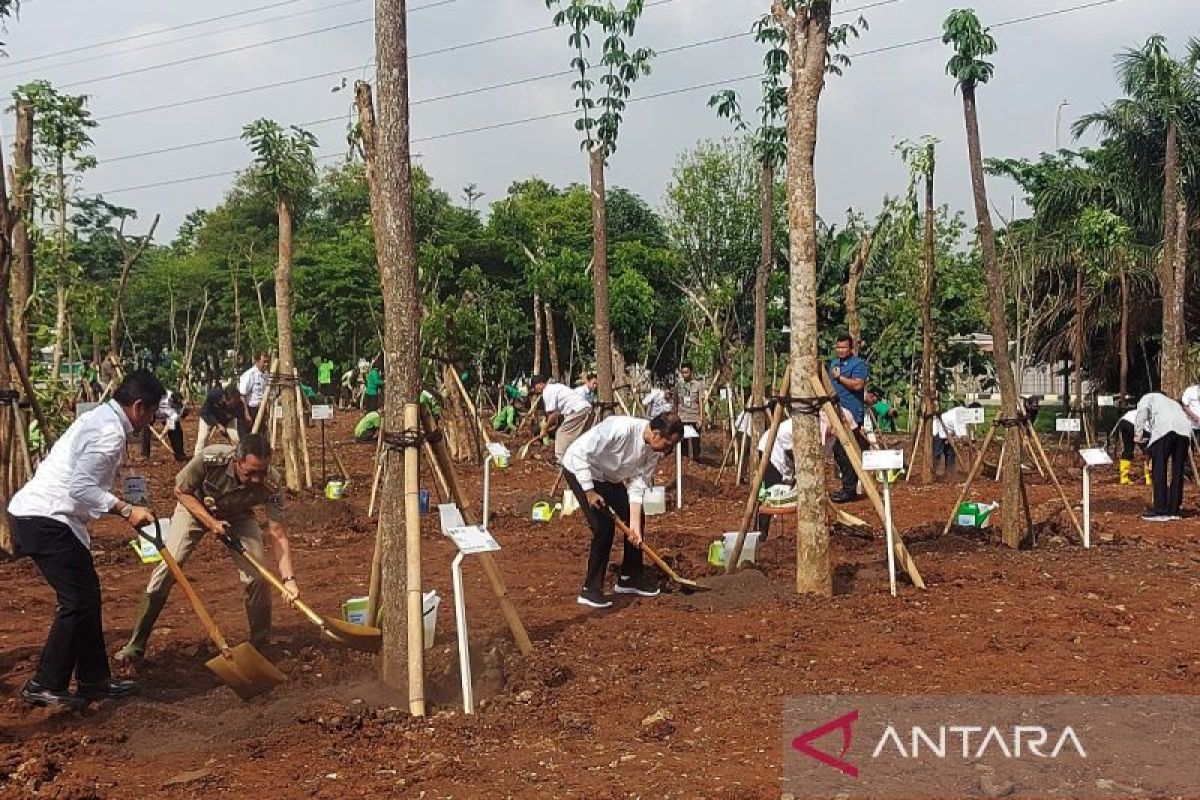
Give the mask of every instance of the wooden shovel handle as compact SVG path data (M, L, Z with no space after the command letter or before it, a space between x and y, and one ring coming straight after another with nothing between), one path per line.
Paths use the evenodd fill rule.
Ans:
M209 636L221 652L228 657L230 650L227 642L183 571L163 541L160 524L156 518L155 524L156 537L152 539L145 533L136 527L137 534L154 544L158 552L177 582L183 590Z
M286 597L291 597L283 582L242 546L240 541L234 537L222 534L221 540L232 552L242 557L250 563L260 575ZM297 598L292 601L295 606L315 624L324 627L324 619L304 603Z
M687 583L647 544L644 539L638 546L645 555L649 556L650 560L667 574L675 583ZM611 508L606 505L605 509L613 521L618 530L628 539L632 531L628 527Z

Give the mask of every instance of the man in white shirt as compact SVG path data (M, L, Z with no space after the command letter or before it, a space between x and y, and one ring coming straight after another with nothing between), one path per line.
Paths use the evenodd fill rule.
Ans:
M1134 408L1124 414L1116 427L1122 443L1122 448L1119 460L1119 484L1124 485L1132 485L1131 472L1135 441L1139 438L1134 431L1138 409ZM1145 485L1152 485L1149 459L1145 463Z
M943 458L945 462L945 474L957 473L957 457L954 442L958 440L965 440L970 436L964 413L966 408L981 408L980 403L972 403L965 407L957 405L933 419L933 457L932 466L935 471Z
M89 701L127 696L138 691L136 682L112 680L103 634L101 591L90 547L89 522L106 513L119 515L136 527L155 522L152 511L121 501L110 492L124 458L127 438L153 421L165 389L152 373L137 369L122 381L111 400L79 417L57 441L31 480L12 498L7 510L12 517L16 554L30 557L56 593L57 610L34 677L21 690L22 699L34 705L64 705L78 709ZM77 680L77 694L68 693L72 676Z
M582 384L573 390L590 404L593 405L597 402L598 376L594 373L587 373Z
M579 604L593 608L608 608L613 604L604 596L602 587L607 570L615 528L609 509L629 526L631 535L625 539L623 560L615 589L616 593L652 597L659 593L658 587L645 577L640 546L644 528L642 501L661 456L674 448L683 437L683 424L674 412L666 412L649 421L625 416L609 417L576 440L567 450L562 460L565 479L586 515L593 534L584 585L576 600Z
M1190 418L1193 431L1193 437L1200 446L1200 383L1189 386L1183 393L1181 399L1181 403L1185 411Z
M1154 507L1142 519L1155 522L1179 520L1182 505L1184 466L1188 458L1192 430L1191 419L1180 404L1168 396L1156 392L1143 395L1136 408L1135 429L1148 448L1151 461ZM1168 465L1170 469L1170 482L1168 485Z
M238 430L240 435L244 436L252 430L259 408L264 399L268 382L269 355L260 351L256 356L255 362L239 378L238 387L244 402L244 412L239 421Z
M558 383L548 383L543 376L534 376L531 382L534 391L540 394L547 422L546 433L555 432L555 457L560 463L569 446L577 440L586 429L592 407L590 403L574 390L564 384Z
M670 393L666 390L660 387L653 387L642 400L645 413L646 420L652 419L663 413L673 410L674 400Z

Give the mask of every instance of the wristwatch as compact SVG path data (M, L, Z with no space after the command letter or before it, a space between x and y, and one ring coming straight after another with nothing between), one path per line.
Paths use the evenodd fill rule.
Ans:
M127 503L123 508L119 509L117 513L123 518L127 520L131 518L133 507L131 504Z

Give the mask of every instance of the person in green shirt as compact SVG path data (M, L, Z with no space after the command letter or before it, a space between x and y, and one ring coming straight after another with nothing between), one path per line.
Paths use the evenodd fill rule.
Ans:
M380 391L383 385L384 381L382 370L378 367L372 366L366 378L364 394L364 402L363 407L365 411L374 411L379 409L380 405Z
M370 411L358 422L354 430L354 436L356 441L360 443L372 442L377 438L378 432L381 426L381 416L378 411Z
M317 368L318 386L318 390L321 396L327 401L332 401L335 397L333 383L333 379L335 367L334 363L328 359L320 360Z
M879 393L876 389L867 390L866 399L868 404L871 408L877 421L879 430L885 433L896 433L896 419L898 415L898 410L891 406Z

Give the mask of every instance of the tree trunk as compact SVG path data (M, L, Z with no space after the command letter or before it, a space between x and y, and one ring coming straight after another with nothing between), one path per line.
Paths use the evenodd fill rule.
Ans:
M927 485L933 481L933 417L938 411L937 392L934 376L935 350L932 311L936 262L935 243L935 218L934 175L935 163L931 146L930 157L925 176L925 203L924 214L921 312L922 328L921 407L923 423L919 425L921 432L917 468L918 481ZM910 429L914 423L910 420Z
M18 372L16 365L10 365L9 338L9 293L12 268L15 262L11 252L9 208L2 153L0 153L0 326L4 335L0 345L0 393L6 394L0 404L0 503L5 509L24 478L22 467L27 453L21 453L22 447L18 427L24 424L10 395L13 374ZM8 513L0 513L0 548L6 553L12 553L14 548Z
M1006 312L1006 296L1003 272L997 256L994 233L989 210L983 168L976 102L975 85L968 82L961 85L974 202L978 225L978 233L988 293L988 306L992 332L994 365L1001 392L1001 416L1014 421L1018 418L1018 390L1008 350L1009 340ZM1008 547L1017 548L1021 538L1021 486L1022 440L1017 426L1004 427L1003 495L1001 504L1002 540Z
M1186 305L1188 282L1187 270L1189 254L1189 238L1192 209L1187 198L1181 194L1176 203L1175 262L1171 301L1176 333L1176 349L1178 360L1175 391L1170 396L1179 399L1189 383L1188 367L1189 357Z
M612 340L609 316L609 292L605 173L605 159L602 147L593 147L589 154L593 233L593 259L594 329L598 390L603 414L609 411L613 402L613 387Z
M845 301L847 326L849 334L853 338L855 353L859 351L861 335L861 326L858 302L858 291L871 251L873 240L872 234L868 233L860 240L857 252L849 270L848 278L845 288Z
M403 431L403 410L406 403L419 403L420 379L420 299L412 214L413 192L411 168L406 0L376 0L376 53L379 97L379 110L372 203L375 214L375 231L384 309L383 349L386 377L384 392L384 431ZM387 470L379 519L382 539L384 636L380 675L386 684L402 688L409 670L406 636L406 593L414 576L407 568L406 536L420 536L420 529L406 529L402 471L396 458L396 468Z
M31 349L28 316L35 275L32 247L29 232L33 212L32 205L33 196L31 183L33 130L33 111L27 100L17 99L16 104L16 122L13 167L12 267L11 271L12 305L10 310L12 324L11 328L22 364L29 368Z
M754 284L754 331L751 392L751 406L764 406L766 391L766 360L767 300L770 276L774 263L774 200L775 164L766 158L761 165L760 205L761 217L760 221L761 253ZM754 465L757 466L757 441L764 427L758 414L750 414L751 455Z
M1087 441L1087 427L1083 422L1084 407L1083 386L1083 370L1085 327L1084 312L1084 264L1075 263L1075 321L1073 333L1073 351L1072 358L1074 362L1073 389L1073 398L1072 407L1079 416L1082 428L1074 438L1076 450L1082 446L1082 442Z
M275 278L275 297L278 335L279 374L283 376L296 376L292 323L292 262L294 239L293 218L289 202L282 195L277 202L278 224L278 263ZM300 435L295 392L285 385L281 393L283 413L283 449L286 483L289 490L297 492L302 488L302 461ZM268 413L273 413L273 409L268 408Z
M1179 397L1183 389L1183 353L1181 348L1180 321L1175 300L1177 292L1176 282L1179 220L1179 169L1178 132L1175 123L1171 122L1168 126L1165 153L1163 200L1163 240L1159 276L1162 298L1162 349L1160 361L1160 391L1172 397Z
M552 309L549 302L543 303L545 318L545 328L550 368L550 376L558 380L564 380L570 385L572 376L564 376L560 369L559 355L557 345L556 328Z
M56 209L57 213L56 238L57 259L56 282L56 322L52 364L52 381L58 381L63 358L63 351L68 334L67 329L67 297L68 293L66 215L66 189L63 157L59 155L56 173Z
M807 14L802 8L789 15L780 0L776 0L773 11L788 29L793 88L788 94L788 205L790 248L791 331L792 387L799 387L799 395L807 394L815 378L819 379L817 299L817 202L814 164L818 127L818 108L822 90L831 14L830 2L814 2ZM827 524L824 454L820 438L818 416L799 412L799 407L792 407L797 503L796 591L831 596L832 578Z
M1119 269L1120 291L1120 339L1119 392L1122 399L1128 398L1129 346L1129 291L1126 254L1122 251L1117 254L1120 261Z
M533 292L532 305L534 328L534 338L533 375L542 375L543 361L543 318L541 312L542 305L539 292Z

